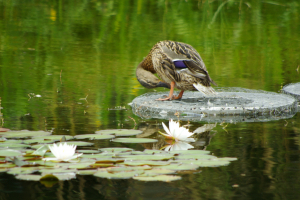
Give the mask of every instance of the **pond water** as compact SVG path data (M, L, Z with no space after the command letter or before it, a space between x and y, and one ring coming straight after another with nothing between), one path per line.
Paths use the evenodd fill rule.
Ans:
M0 125L11 130L40 130L51 131L55 135L66 135L91 134L98 130L113 129L136 129L143 130L144 137L153 138L158 137L158 132L163 130L161 122L167 123L167 119L143 119L135 115L128 104L137 96L150 92L168 90L162 89L147 89L142 87L135 78L135 69L156 42L167 39L191 44L201 55L213 80L221 87L239 87L277 92L286 84L300 81L300 4L298 0L250 1L218 0L214 1L202 0L187 1L181 0L169 1L131 0L115 1L111 0L77 1L68 0L62 1L10 0L12 1L0 1L0 85L1 109ZM0 172L0 199L195 199L298 199L300 194L300 117L299 112L293 118L251 123L211 123L213 128L197 136L197 141L194 145L195 149L205 149L220 157L235 157L239 159L226 166L208 168L180 173L182 180L170 182L144 182L131 179L127 180L117 180L78 175L76 179L59 182L50 187L38 181L29 181L17 180L14 175ZM108 140L95 140L92 149L107 147L127 147L137 150L160 148L160 144L128 144L112 142ZM207 126L207 122L190 122L191 131L203 126Z

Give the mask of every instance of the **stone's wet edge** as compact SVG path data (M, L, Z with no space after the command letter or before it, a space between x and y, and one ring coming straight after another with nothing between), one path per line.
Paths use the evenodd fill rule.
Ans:
M205 96L199 92L185 92L182 100L164 101L155 100L169 94L167 93L148 93L140 96L134 99L131 104L134 113L139 116L145 118L158 118L163 119L178 118L183 120L218 122L227 121L234 122L245 121L249 122L258 121L266 121L282 119L293 117L297 110L297 100L288 95L258 90L253 90L241 88L217 88L218 95L214 96Z
M300 101L300 82L296 83L292 83L287 85L282 88L282 92L286 94L288 94L294 96L296 98L297 98L298 101Z

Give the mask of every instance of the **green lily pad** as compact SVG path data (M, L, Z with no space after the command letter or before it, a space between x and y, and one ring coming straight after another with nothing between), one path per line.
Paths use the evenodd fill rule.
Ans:
M95 133L100 134L107 133L116 135L117 136L130 136L137 135L142 133L143 132L139 130L129 129L111 129L109 130L98 131Z
M167 161L152 161L146 160L144 161L125 161L124 163L125 165L136 166L148 165L151 166L161 166L168 165L171 163Z
M113 129L110 129L106 130L100 130L95 132L95 134L107 135L111 135L114 134L112 130L115 130Z
M138 175L144 173L144 170L138 170L126 172L114 173L110 173L105 170L101 171L103 170L96 172L94 175L94 176L103 178L112 179L128 179Z
M209 154L210 152L211 151L201 150L177 150L169 152L172 154L186 155L190 155L192 154L194 155L198 155Z
M9 143L22 143L22 140L17 140L11 139L9 140L1 141L0 144Z
M160 166L155 168L168 169L177 171L186 170L197 170L195 169L199 168L199 166L195 164L169 164L171 165Z
M218 160L227 161L234 161L239 160L237 158L233 157L225 157L221 158L218 158Z
M79 170L77 173L77 174L82 175L92 175L96 173L98 171L95 169L93 170Z
M70 145L71 145L73 144L77 146L89 146L94 145L94 143L79 141L67 141L69 142L65 142ZM43 146L43 144L39 144L31 146L31 148L36 149L41 148L39 147ZM58 145L59 145L59 143L55 143Z
M111 159L114 154L112 155L107 154L109 155L107 155L99 153L97 154L84 154L80 157L83 158L90 158L97 159L98 158Z
M143 152L146 154L167 154L176 155L174 154L173 154L173 150L171 154L169 151L155 150L145 149Z
M75 151L79 153L90 154L96 154L101 153L97 150L90 150L86 149L88 150L77 150Z
M27 148L32 146L24 144L12 143L0 143L0 148L4 148L2 147L7 148L21 148L22 149L23 148Z
M96 162L91 162L89 163L80 163L73 165L72 165L67 168L72 169L81 169L90 168L88 167Z
M30 174L39 170L39 168L32 167L28 168L19 167L15 168L12 168L6 173L15 175L22 174Z
M48 140L59 141L63 138L61 137L65 137L66 140L69 140L74 138L73 136L67 135L49 135L47 136L36 136L32 138L37 139L43 139Z
M0 156L6 157L10 157L19 156L23 154L21 151L10 149L0 149Z
M151 177L141 176L133 177L133 179L141 181L162 181L167 182L179 180L182 178L180 176L166 175L158 175L160 176L155 176Z
M157 169L159 168L155 169L156 168L149 170L145 170L144 174L140 176L154 176L166 174L174 174L175 172L175 170L165 169Z
M56 140L46 140L42 138L37 138L39 139L35 138L33 139L23 140L23 143L27 144L40 143L41 144L52 143Z
M76 139L88 139L93 140L93 139L97 140L104 139L111 139L116 137L113 135L106 135L90 134L85 134L83 135L77 135L73 137Z
M17 179L31 181L38 181L43 177L40 175L26 174L19 174L21 175L17 175L16 178Z
M115 147L113 148L105 148L97 149L103 152L110 152L114 153L125 152L130 152L134 150L130 148Z
M168 160L174 157L173 155L158 155L154 154L156 155L128 155L120 156L120 157L125 159L126 160L148 160L146 161L155 160Z
M4 137L9 138L24 138L38 136L44 136L51 135L51 132L39 131L34 131L23 130L19 131L14 131L4 132L0 134L1 135Z
M152 168L148 166L142 166L130 167L122 166L120 167L114 167L107 169L108 172L113 173L125 172L132 171L150 169Z
M32 155L44 156L48 149L49 149L48 145L44 145L42 146L32 153Z
M16 165L12 163L0 163L0 168L11 168L16 167Z
M200 167L212 167L225 166L230 164L230 162L225 160L221 160L215 159L217 160L213 160L197 161L193 162L193 164L198 165Z
M113 142L128 143L154 143L158 141L159 140L147 138L117 138L113 140Z
M202 160L215 159L218 157L210 155L202 154L199 155L195 154L189 154L187 155L179 155L174 158L179 159L183 159L181 160L188 159L193 159Z

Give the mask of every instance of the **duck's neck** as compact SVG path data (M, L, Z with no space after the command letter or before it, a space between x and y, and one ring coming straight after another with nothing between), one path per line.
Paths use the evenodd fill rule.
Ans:
M163 82L156 77L153 73L155 73L154 69L151 70L151 68L149 69L145 63L146 57L138 66L136 70L136 75L137 79L140 83L142 85L147 88L151 88L162 87L170 88L169 84Z

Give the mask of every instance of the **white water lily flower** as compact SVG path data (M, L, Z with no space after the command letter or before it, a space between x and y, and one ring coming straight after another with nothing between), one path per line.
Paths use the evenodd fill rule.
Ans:
M75 154L75 151L77 146L75 145L69 145L66 143L61 143L58 145L54 143L52 146L50 144L49 147L51 151L53 155L54 153L55 158L44 158L43 160L47 161L50 160L64 161L68 161L72 159L77 158L83 154Z
M193 142L196 141L192 138L187 138L193 135L194 133L189 132L189 130L184 127L180 127L179 124L179 122L176 122L171 119L169 122L169 130L168 128L163 122L162 124L163 126L165 131L168 133L166 134L159 132L161 134L169 139L174 139L172 140L179 141Z
M164 150L167 151L183 150L187 150L195 147L185 142L181 141L176 141L178 142L175 142L171 144L166 146Z

